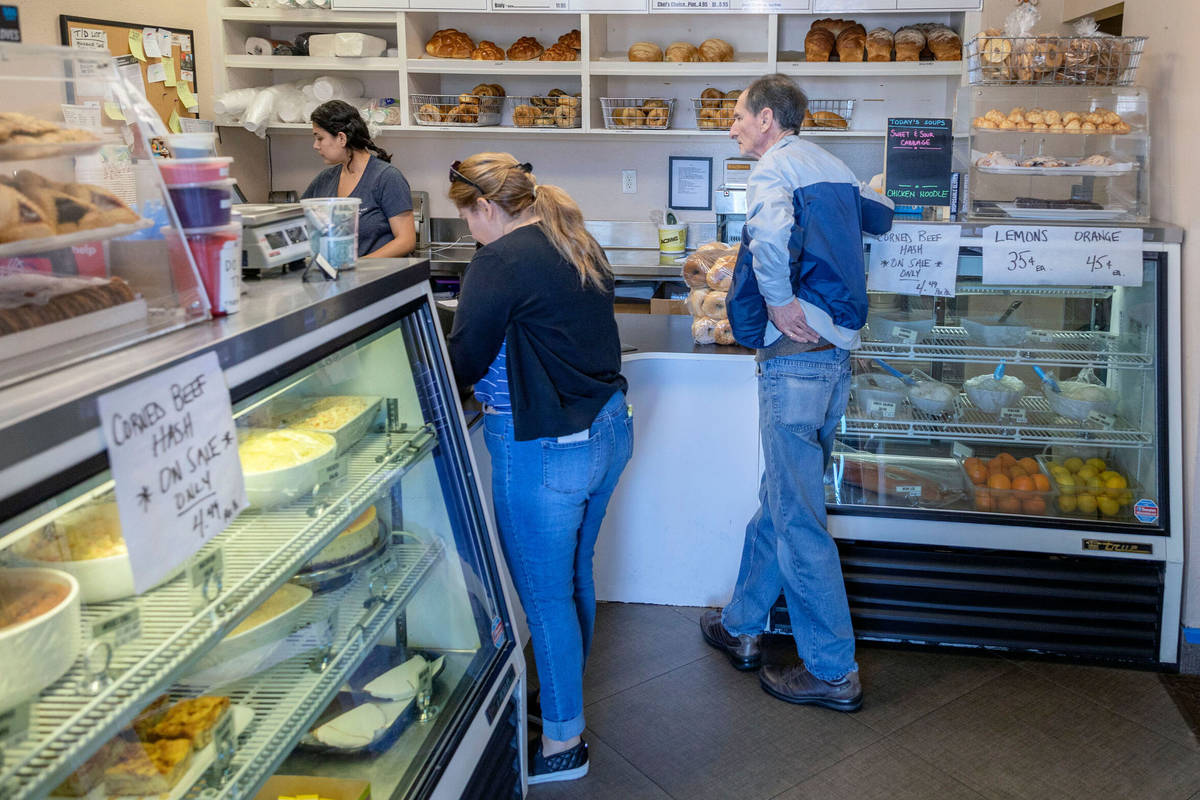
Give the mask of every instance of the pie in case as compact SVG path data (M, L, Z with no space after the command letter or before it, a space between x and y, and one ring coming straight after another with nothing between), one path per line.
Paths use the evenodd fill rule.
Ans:
M203 696L179 701L168 710L162 720L149 731L150 738L157 740L166 740L181 739L188 740L197 750L207 746L212 740L214 731L223 714L229 713L230 698L222 696Z

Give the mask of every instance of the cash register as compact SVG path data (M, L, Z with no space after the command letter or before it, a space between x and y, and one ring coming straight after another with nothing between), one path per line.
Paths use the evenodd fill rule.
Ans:
M243 225L243 247L242 262L243 272L249 275L262 277L270 273L280 273L297 268L303 268L311 250L302 207L299 203L278 204L239 204L234 206L234 212L240 215Z

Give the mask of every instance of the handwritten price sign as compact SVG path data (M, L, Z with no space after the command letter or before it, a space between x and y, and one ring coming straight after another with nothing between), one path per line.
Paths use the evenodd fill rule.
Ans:
M956 279L961 228L957 225L934 225L896 224L890 232L882 235L871 242L868 278L868 289L901 294L946 297L955 297Z
M226 527L247 504L228 390L216 354L211 352L100 396L98 406L114 480L120 519L133 570L135 588L139 593L161 581Z
M1045 226L989 226L984 229L982 280L986 284L1120 286L1141 286L1143 279L1142 230L1134 228L1092 228Z

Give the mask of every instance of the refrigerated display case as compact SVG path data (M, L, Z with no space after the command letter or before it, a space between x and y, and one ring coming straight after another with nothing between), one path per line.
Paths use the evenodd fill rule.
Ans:
M856 633L867 639L1038 652L1142 662L1176 661L1183 553L1179 338L1179 229L1145 227L1142 281L1138 286L1028 286L987 283L982 278L981 227L963 226L955 296L933 298L873 292L861 349L853 352L853 383L826 480L830 530L839 544ZM782 602L772 615L776 631L789 630Z
M428 284L428 262L405 259L364 266L330 284L304 284L298 276L252 285L241 313L20 384L0 392L0 642L0 756L0 797L19 798L89 794L252 798L274 773L365 782L374 798L521 797L524 758L524 662L511 619L513 596L484 507ZM96 410L100 393L209 352L217 352L229 390L249 508L157 586L136 594Z

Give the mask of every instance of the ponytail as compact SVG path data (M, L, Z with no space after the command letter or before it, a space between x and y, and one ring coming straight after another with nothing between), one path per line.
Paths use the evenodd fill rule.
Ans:
M347 139L347 148L354 150L370 150L381 160L390 163L391 155L373 142L366 124L358 110L353 106L341 100L330 100L317 107L311 114L310 121L333 136L343 132Z
M566 191L557 186L537 184L531 165L519 163L512 155L505 153L480 153L454 165L454 171L467 180L452 180L448 195L458 208L470 206L481 197L495 203L509 215L514 217L531 208L540 219L537 225L545 234L557 252L578 271L582 286L604 291L612 282L612 271L604 251L585 226L582 211Z

